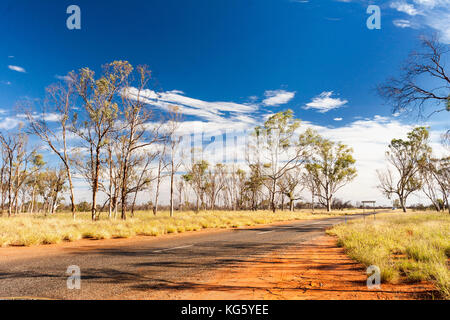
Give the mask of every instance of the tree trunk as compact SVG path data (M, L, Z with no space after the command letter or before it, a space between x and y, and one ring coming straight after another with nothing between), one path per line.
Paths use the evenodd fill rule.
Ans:
M109 201L109 205L108 210L109 208L108 215L108 219L111 219L112 217L113 203L113 196L112 192L113 188L113 183L112 164L112 155L111 148L110 146L108 150L109 154L109 197L110 197Z
M156 217L158 210L159 193L160 185L160 180L158 177L158 180L156 190L155 199L155 203L153 207L153 213Z
M31 202L29 211L32 215L34 213L34 209L35 197L35 187L33 184L32 191Z
M12 172L12 161L10 161L10 166L8 184L8 217L10 217L12 213L12 176L11 178Z
M183 207L182 202L182 196L183 188L180 188L179 199L179 210L181 213L182 209L182 205Z
M76 217L76 210L74 194L74 190L72 180L72 176L69 168L67 166L66 168L68 177L70 193L71 204L71 208L72 218L75 219Z
M170 189L170 217L173 217L174 205L174 198L173 200L174 192L174 172L173 155L172 158L171 174Z
M399 196L400 206L401 204L402 210L405 214L407 212L405 204L405 201L403 197Z
M124 160L123 169L122 175L123 175L122 179L121 206L122 207L121 218L122 220L126 220L126 205L127 185L127 176L128 156L126 156Z
M97 220L97 198L96 198L98 190L98 186L99 174L100 166L99 151L97 148L96 153L95 169L94 174L93 188L92 197L92 209L91 207L92 219L93 221Z

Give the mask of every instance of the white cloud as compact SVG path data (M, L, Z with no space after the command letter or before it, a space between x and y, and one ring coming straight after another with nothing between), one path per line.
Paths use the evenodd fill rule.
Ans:
M404 1L395 1L390 4L390 7L397 10L397 11L405 13L411 16L414 16L420 14L420 10L419 12L413 5L408 3Z
M341 121L344 119L342 117L338 117L333 119L335 121Z
M396 26L400 28L411 28L412 26L411 22L409 20L399 19L398 20L394 20L393 23Z
M450 44L450 0L413 0L413 3L402 1L395 1L391 2L390 7L404 14L408 15L408 19L396 19L393 21L394 25L401 28L405 28L409 27L414 28L427 27L432 29L440 34L442 43Z
M323 113L327 112L331 110L339 108L343 106L348 102L347 100L343 100L339 98L332 98L333 92L334 91L331 91L327 92L323 92L318 96L314 97L310 103L307 103L304 109L315 109L319 111L317 112Z
M258 106L254 104L243 104L231 102L210 102L192 98L185 96L183 92L176 90L159 93L148 89L141 92L141 98L144 102L164 110L168 110L170 106L177 106L182 113L186 115L190 115L199 117L209 121L218 122L223 121L227 112L233 115L242 114L250 114L258 110ZM131 98L137 99L138 92L136 88L128 88L125 93Z
M10 130L18 126L22 121L14 117L5 117L7 118L0 119L0 129L6 130Z
M264 105L269 106L276 106L288 103L288 102L294 98L295 94L295 92L290 92L283 90L268 90L264 92L266 97L267 98L262 101Z
M9 69L17 72L26 73L26 70L23 68L19 66L9 65L8 67Z
M430 12L425 18L425 23L430 27L440 32L441 41L445 43L450 44L450 2L447 11L442 10L435 12Z

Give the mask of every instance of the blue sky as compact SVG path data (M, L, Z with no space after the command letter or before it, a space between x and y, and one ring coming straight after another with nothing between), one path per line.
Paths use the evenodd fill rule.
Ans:
M209 122L235 123L240 119L249 127L271 113L291 108L300 119L332 137L353 145L358 150L358 139L351 140L363 133L355 131L370 127L366 133L368 141L380 132L379 146L395 136L385 135L387 130L392 134L404 134L417 119L392 116L390 106L385 106L375 91L375 86L388 77L397 75L401 64L412 49L417 48L419 35L441 31L443 42L450 43L450 0L346 1L320 0L301 1L289 0L199 0L185 1L171 0L149 1L17 0L3 0L0 5L0 93L0 129L12 129L17 123L13 108L22 98L41 99L47 86L69 72L86 66L99 72L101 64L115 60L127 60L134 65L148 64L155 79L153 90L165 94L158 97L170 104L180 103L186 109L186 121ZM66 8L72 4L80 5L82 17L82 30L68 30L66 26ZM367 7L371 2L381 7L381 30L370 30L366 27ZM449 113L428 120L436 131L435 136L449 124ZM366 168L376 169L377 165L364 158ZM364 196L368 197L374 189L368 184ZM235 103L223 109L221 102ZM371 149L370 145L365 144L364 150ZM213 116L210 111L217 107Z

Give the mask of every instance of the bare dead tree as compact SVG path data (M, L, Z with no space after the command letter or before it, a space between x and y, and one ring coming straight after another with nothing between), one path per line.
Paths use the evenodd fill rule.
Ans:
M150 72L146 66L137 66L137 82L136 87L132 88L132 84L127 81L125 88L121 94L122 98L122 103L124 107L124 118L123 120L125 124L123 140L124 140L122 174L121 197L121 204L122 208L121 217L124 221L126 218L126 197L128 193L128 178L129 164L131 157L140 150L146 148L159 141L158 132L159 126L155 125L149 128L149 122L153 115L143 95L144 90L146 90L150 77Z
M153 215L157 215L159 207L159 202L160 188L162 180L166 177L166 175L165 171L169 164L167 160L168 139L163 137L161 141L162 141L162 148L163 149L158 152L158 163L156 179L156 184L155 197L153 207Z
M416 110L421 117L427 106L435 106L434 110L427 116L444 111L450 111L450 76L448 68L445 64L449 57L450 47L446 44L440 43L437 37L424 37L421 39L422 51L413 51L401 69L402 73L400 77L390 79L378 87L378 92L387 102L393 106L393 113L406 111L411 112ZM433 83L429 87L425 83Z
M175 186L174 177L178 170L182 164L180 157L177 158L177 153L182 137L177 134L179 128L182 120L181 117L182 115L178 107L174 106L169 109L169 116L168 120L166 124L168 141L169 158L170 192L170 217L173 217L174 205L174 188Z
M49 86L46 90L47 96L44 105L37 115L30 110L24 110L29 123L30 131L41 139L59 158L63 164L67 175L69 186L72 216L75 220L76 214L76 210L73 181L72 178L72 170L70 152L67 142L69 130L69 120L72 116L75 105L74 95L75 91L73 79L69 78L67 81ZM49 123L49 119L58 124L56 128Z

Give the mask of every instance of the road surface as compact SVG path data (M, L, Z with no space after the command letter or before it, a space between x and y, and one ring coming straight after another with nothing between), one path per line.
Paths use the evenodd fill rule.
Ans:
M206 232L194 233L190 235L136 242L130 241L120 245L104 246L88 250L71 249L55 255L44 255L0 260L0 298L25 297L59 299L119 299L123 297L139 297L151 290L179 290L195 288L196 281L210 276L218 268L232 267L256 257L291 246L296 245L324 234L324 229L345 221L343 216L317 220L302 221L278 225L229 230L211 233ZM68 290L66 269L71 265L79 266L81 273L81 289Z

